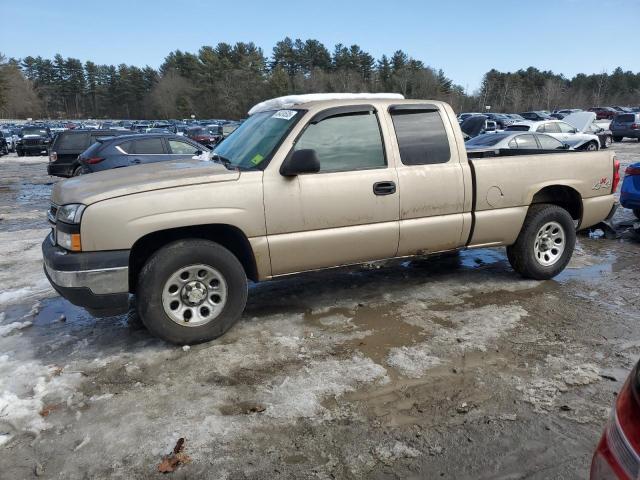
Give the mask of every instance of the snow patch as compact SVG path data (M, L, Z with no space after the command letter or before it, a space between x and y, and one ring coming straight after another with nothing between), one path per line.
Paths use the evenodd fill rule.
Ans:
M1 441L6 443L15 433L28 432L36 436L48 427L46 420L40 413L46 404L57 404L66 402L76 389L81 380L81 373L65 373L50 366L46 366L34 361L19 361L8 354L0 355L0 424L10 427L10 432L4 434Z
M426 371L441 364L441 360L437 357L433 356L429 347L426 343L410 347L392 348L389 353L387 359L387 364L392 367L396 368L402 375L413 378L418 378L424 375Z
M384 379L387 371L367 357L355 356L348 360L335 360L313 361L301 368L299 373L280 379L276 379L261 400L262 404L267 405L266 414L271 417L282 418L311 417L325 410L320 403L324 397L331 396L336 397L355 389L358 384Z
M27 328L33 325L33 322L29 321L22 322L13 322L7 325L0 325L0 336L4 337L9 335L14 332L22 329ZM4 314L0 318L1 322L4 318Z

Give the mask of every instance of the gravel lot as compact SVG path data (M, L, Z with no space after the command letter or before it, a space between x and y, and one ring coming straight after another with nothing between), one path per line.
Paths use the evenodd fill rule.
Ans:
M633 220L629 211L618 211L619 238L609 240L599 235L582 235L570 267L552 282L523 281L510 269L503 249L471 250L458 256L368 265L303 275L251 287L247 311L242 321L220 340L189 348L171 346L150 337L133 314L98 321L54 294L42 273L40 243L48 231L45 215L51 185L58 180L46 175L46 157L0 157L0 382L0 473L1 478L159 478L158 466L180 438L185 438L182 464L170 476L177 478L456 478L584 478L611 405L628 371L640 356L640 237L624 224ZM623 166L640 157L640 142L614 145Z

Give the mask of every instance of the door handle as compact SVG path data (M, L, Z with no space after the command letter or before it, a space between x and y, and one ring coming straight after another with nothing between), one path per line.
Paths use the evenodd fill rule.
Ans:
M378 182L374 183L373 187L373 191L375 195L388 195L396 193L396 184L392 181L384 181L382 182Z

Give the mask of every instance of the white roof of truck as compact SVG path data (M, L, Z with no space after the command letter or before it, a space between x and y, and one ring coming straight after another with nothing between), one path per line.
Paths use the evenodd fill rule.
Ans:
M255 105L249 110L248 114L252 115L259 112L291 108L298 105L314 101L339 100L373 100L388 99L401 100L405 98L402 94L388 93L317 93L313 94L290 95L275 98L264 101Z

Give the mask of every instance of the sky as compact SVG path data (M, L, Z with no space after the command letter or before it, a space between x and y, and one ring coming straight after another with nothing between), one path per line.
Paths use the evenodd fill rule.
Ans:
M471 93L479 87L483 74L492 68L504 71L512 71L530 66L565 74L610 72L619 65L625 70L640 71L638 32L640 24L640 0L454 0L424 1L296 0L189 1L102 0L98 2L70 0L55 1L31 0L25 3L14 0L0 0L0 10L4 19L0 28L0 52L9 57L42 56L51 59L56 53L102 64L127 64L158 67L169 52L178 49L195 53L203 45L254 41L270 57L274 44L285 37L320 40L332 52L334 44L357 45L377 58L400 49L429 66L443 69L448 77Z

